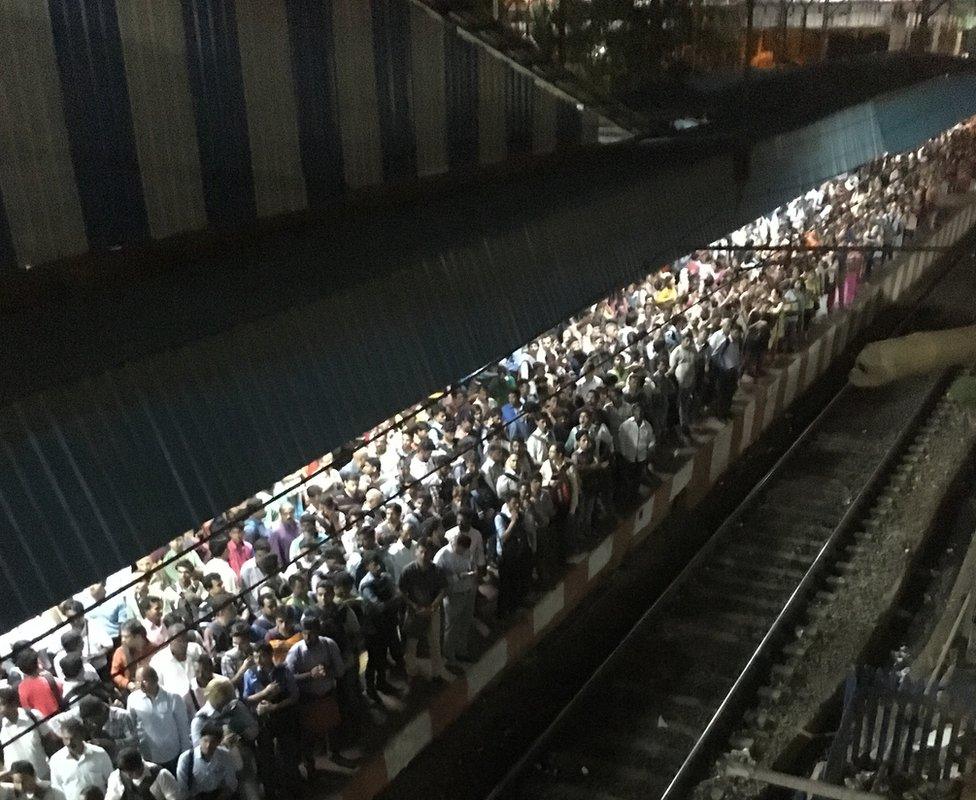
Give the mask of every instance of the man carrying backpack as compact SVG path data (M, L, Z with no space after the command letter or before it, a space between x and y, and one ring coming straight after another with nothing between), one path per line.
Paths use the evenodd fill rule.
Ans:
M137 749L127 748L119 753L117 761L118 767L109 777L104 800L181 800L182 794L177 780L170 771L155 764L145 762Z

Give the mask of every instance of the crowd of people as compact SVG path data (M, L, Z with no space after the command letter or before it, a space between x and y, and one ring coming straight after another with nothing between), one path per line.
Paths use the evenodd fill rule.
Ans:
M40 618L36 625L56 624L54 631L26 643L6 636L0 678L0 795L58 800L295 797L322 755L337 769L355 765L364 732L376 715L421 684L453 681L477 654L495 619L511 618L585 546L590 534L636 500L660 456L688 446L705 417L728 418L740 380L758 380L768 360L799 348L818 317L851 302L861 281L934 219L942 195L971 189L976 142L973 127L963 125L912 153L884 158L825 184L714 244L650 274L516 351L510 358L408 410L363 436L341 468L328 456L142 560L114 582L131 583L124 592L98 583ZM821 245L868 245L863 249L817 249Z

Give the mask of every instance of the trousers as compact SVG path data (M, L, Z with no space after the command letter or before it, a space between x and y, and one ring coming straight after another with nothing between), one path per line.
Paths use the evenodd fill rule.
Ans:
M408 617L405 629L405 651L404 656L407 675L412 676L419 674L420 670L417 661L417 651L419 639L425 636L429 654L431 674L436 675L444 669L444 663L441 651L441 623L442 615L440 607L434 609L425 621L408 610Z
M468 656L468 638L473 625L475 608L476 590L472 589L465 591L449 594L444 600L445 627L444 636L443 655L447 662L454 662L458 656Z

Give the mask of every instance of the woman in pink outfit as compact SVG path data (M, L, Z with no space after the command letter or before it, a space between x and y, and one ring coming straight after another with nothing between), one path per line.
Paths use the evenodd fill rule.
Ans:
M847 253L846 268L846 272L844 280L842 305L848 307L853 303L858 287L862 277L865 262L863 253L859 251L851 251Z

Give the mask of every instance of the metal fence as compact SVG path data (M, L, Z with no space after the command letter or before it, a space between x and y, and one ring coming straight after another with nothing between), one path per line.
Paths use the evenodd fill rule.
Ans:
M901 782L939 781L968 771L976 754L976 712L945 693L940 694L938 685L927 686L924 680L902 679L892 671L862 669L849 677L845 685L844 710L839 730L829 753L822 779L828 783L843 784L844 778L857 772L874 772L869 788L873 791Z

